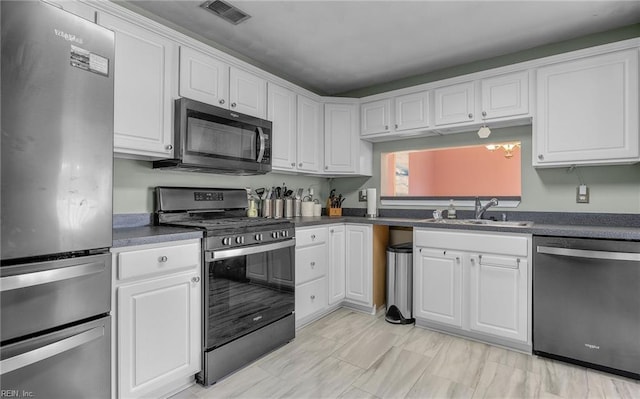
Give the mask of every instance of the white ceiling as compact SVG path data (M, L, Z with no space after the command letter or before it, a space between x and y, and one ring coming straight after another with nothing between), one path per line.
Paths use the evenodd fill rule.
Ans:
M199 7L205 0L157 1L126 0L131 4L198 35L220 44L252 60L257 65L277 75L290 80L320 94L329 95L384 83L441 69L608 30L640 22L640 1L527 1L521 0L499 1L478 0L474 1L313 1L227 0L252 17L236 26Z

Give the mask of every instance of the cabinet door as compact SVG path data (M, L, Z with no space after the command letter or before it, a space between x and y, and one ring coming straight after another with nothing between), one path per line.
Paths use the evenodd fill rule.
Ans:
M527 260L519 258L489 255L475 255L470 258L470 328L477 331L524 342L527 342L527 327L528 313L527 285L528 267Z
M357 130L356 109L354 104L325 104L325 172L332 172L355 173L359 159L359 136Z
M461 252L420 247L414 254L414 311L415 317L433 321L457 327L462 327L462 266L463 256Z
M322 104L303 96L298 96L297 111L297 169L301 171L310 172L320 172L322 169Z
M154 396L159 386L165 385L173 380L187 377L194 374L200 370L200 291L199 272L193 271L122 286L117 289L117 311L118 395L122 398L130 398Z
M482 109L481 114L484 119L490 119L527 114L529 110L528 101L529 91L528 76L528 72L525 71L481 80Z
M469 122L474 122L474 82L465 83L439 88L434 90L435 98L435 123L437 126L442 125Z
M208 55L187 47L180 46L180 61L179 92L180 96L188 98L228 109L229 67L226 63Z
M633 49L569 61L540 68L537 72L537 105L533 136L534 149L533 166L585 164L628 163L640 160L638 124L638 49Z
M276 170L294 170L296 166L296 94L289 90L269 82L268 85L268 100L267 119L272 121L272 167Z
M388 132L390 131L390 116L391 101L388 99L361 104L361 135L365 135Z
M373 267L372 260L372 226L368 225L346 225L346 238L345 240L346 262L345 266L346 270L345 276L346 290L345 295L347 300L368 306L372 306L372 271Z
M267 92L266 81L248 72L232 67L230 69L229 109L245 114L264 119L266 118L266 108Z
M345 225L329 226L329 260L328 265L329 305L342 301L345 297L345 267L346 263L345 236Z
M165 37L136 25L104 13L99 13L98 17L101 25L115 31L114 129L114 151L118 153L144 157L150 159L171 157L173 153L172 140L172 118L173 102L172 87L177 60L175 43Z
M414 93L397 97L395 100L395 116L396 120L395 125L395 130L399 131L422 128L427 128L429 125L428 115L429 101L429 92L425 91L425 92Z

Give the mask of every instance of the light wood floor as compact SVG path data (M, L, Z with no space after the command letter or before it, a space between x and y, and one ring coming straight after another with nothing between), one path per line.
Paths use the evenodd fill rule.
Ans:
M230 398L569 398L640 398L640 382L555 361L519 353L468 340L410 326L397 326L385 322L383 317L367 315L345 309L340 309L298 331L296 340L208 388L196 385L176 395L171 399Z

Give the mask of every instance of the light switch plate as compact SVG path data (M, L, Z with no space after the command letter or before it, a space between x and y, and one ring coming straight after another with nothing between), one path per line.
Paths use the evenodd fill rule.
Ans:
M589 187L583 184L577 187L576 192L576 203L589 203Z
M362 190L359 190L358 194L359 192L358 198L359 202L366 202L367 200L366 189Z

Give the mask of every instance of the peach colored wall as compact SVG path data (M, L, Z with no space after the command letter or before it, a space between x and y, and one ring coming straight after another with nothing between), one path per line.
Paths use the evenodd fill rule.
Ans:
M521 196L521 178L520 167L512 167L521 164L520 148L513 149L513 158L508 159L504 157L504 152L501 148L492 152L483 147L456 148L454 157L451 151L432 151L414 152L410 154L409 168L410 196ZM491 177L486 176L486 170L491 170ZM449 185L450 181L456 181L455 187Z
M394 153L385 154L381 163L381 172L382 176L381 183L381 195L388 196L395 196L395 160L396 158Z

